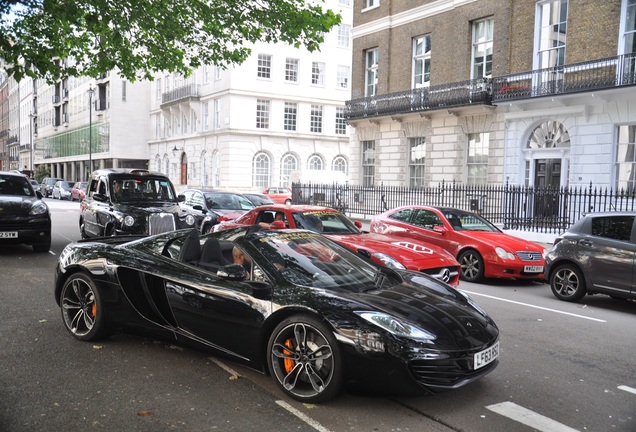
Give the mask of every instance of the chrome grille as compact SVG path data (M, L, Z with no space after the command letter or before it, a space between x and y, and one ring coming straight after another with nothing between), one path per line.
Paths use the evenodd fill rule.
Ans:
M541 261L542 259L542 253L541 253L537 251L517 251L516 254L519 258L520 259L524 261Z
M170 213L159 213L150 215L148 219L149 235L152 235L175 230L175 223L173 215Z

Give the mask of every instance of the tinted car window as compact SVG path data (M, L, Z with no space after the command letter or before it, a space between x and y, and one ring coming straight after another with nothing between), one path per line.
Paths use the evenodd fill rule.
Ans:
M429 211L423 210L418 210L414 217L413 223L418 226L428 229L432 229L436 226L442 225L440 218L435 214Z
M610 216L606 217L593 217L591 233L593 236L602 237L624 241L629 241L631 237L632 228L634 220L634 216Z
M26 178L14 176L8 176L0 178L0 195L32 196L35 195L33 190L30 186Z
M410 219L414 211L413 209L406 209L397 212L391 215L390 218L404 222L408 222Z

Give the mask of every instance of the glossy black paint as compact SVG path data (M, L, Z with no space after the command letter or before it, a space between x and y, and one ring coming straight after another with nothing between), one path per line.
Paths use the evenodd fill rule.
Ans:
M97 241L82 241L68 245L60 256L55 276L55 299L60 304L60 293L66 280L78 271L91 276L103 300L109 330L142 330L214 352L264 372L267 368L267 342L274 328L285 318L302 314L315 316L333 332L345 357L346 381L371 387L375 390L407 394L445 391L462 386L489 373L496 367L497 361L477 371L472 370L472 355L496 343L499 332L493 320L452 287L420 273L378 268L357 258L354 254L317 234L299 230L258 230L253 227L243 227L202 236L201 243L211 237L219 239L226 249L236 245L246 252L254 265L250 271L259 273L259 280L238 281L235 265L220 268L228 276L222 277L197 266L178 261L182 247L192 230L181 230L127 242L128 238L108 238ZM286 236L319 237L338 253L376 277L370 285L353 287L333 286L317 287L294 283L280 271L275 259L264 245L284 240ZM436 335L435 341L424 341L391 333L360 317L355 311L377 311L405 321ZM353 342L356 334L376 335L380 349L368 349ZM416 371L423 364L443 376L444 380L430 379Z

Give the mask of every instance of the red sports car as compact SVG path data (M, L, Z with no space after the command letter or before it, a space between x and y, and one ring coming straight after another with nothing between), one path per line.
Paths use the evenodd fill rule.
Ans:
M276 204L260 206L249 211L235 220L222 222L214 227L215 232L244 225L254 225L259 224L266 229L275 220L283 220L277 224L291 228L301 228L323 233L327 237L357 253L361 256L376 263L390 267L420 271L457 287L459 280L459 263L445 250L422 241L401 237L370 233L359 231L362 226L360 222L353 222L337 210L326 207L302 205L291 206Z
M504 233L491 223L474 213L457 209L416 205L395 208L374 217L370 225L371 232L398 236L425 241L443 248L455 256L461 265L461 279L476 283L486 278L510 278L544 280L544 248L537 244Z

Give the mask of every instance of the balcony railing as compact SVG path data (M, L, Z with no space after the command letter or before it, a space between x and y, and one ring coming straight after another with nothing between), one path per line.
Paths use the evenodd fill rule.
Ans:
M518 74L514 74L493 78L492 93L493 103L505 101L583 92L602 90L632 85L636 85L636 54L633 53L614 57L536 70Z
M18 141L18 140L17 136L10 136L7 141L7 145L10 145Z
M162 94L162 106L168 104L179 102L190 99L191 100L199 100L200 96L199 91L199 85L193 84L189 84L169 91Z
M608 58L495 77L491 79L481 79L415 89L346 101L345 116L348 121L389 115L396 115L480 104L489 105L508 101L603 90L636 85L636 53L632 53Z
M416 89L350 100L346 102L345 114L346 120L353 120L378 116L402 114L471 105L491 104L490 84L488 80L478 79Z

